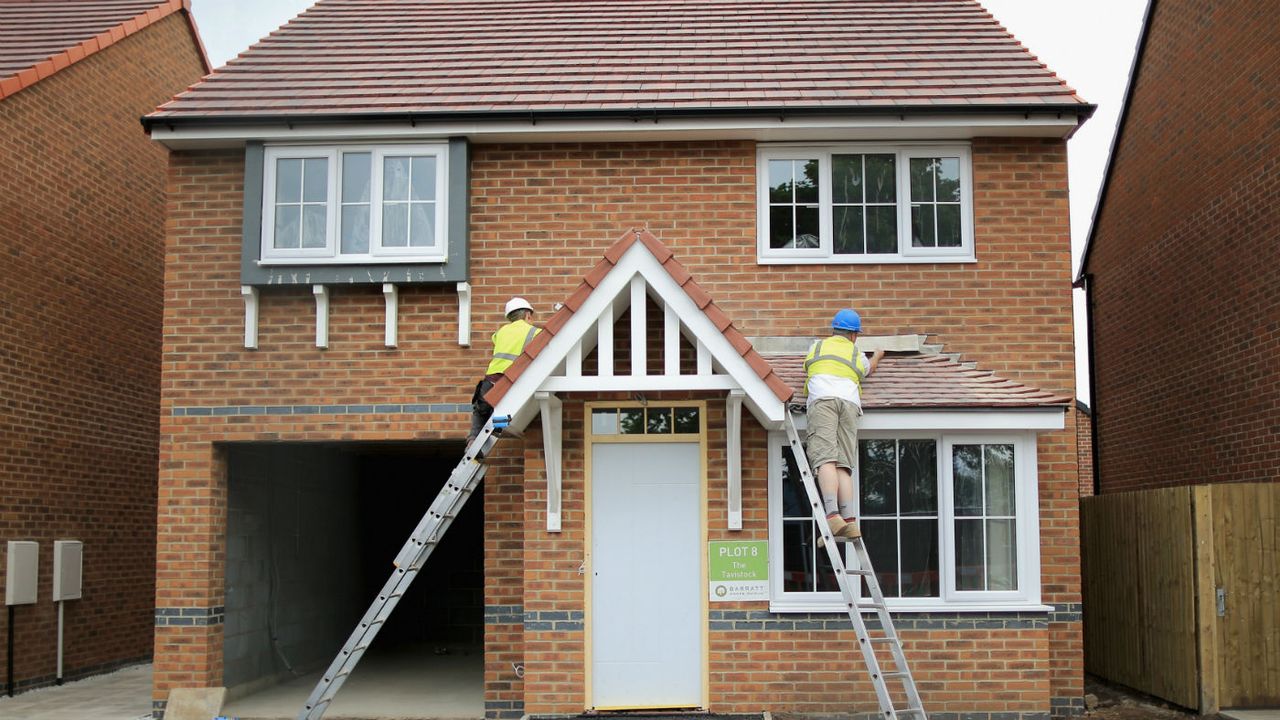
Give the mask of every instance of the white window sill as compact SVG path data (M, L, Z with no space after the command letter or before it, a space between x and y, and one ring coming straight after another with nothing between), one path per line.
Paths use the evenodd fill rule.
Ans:
M420 264L427 264L444 263L448 259L444 256L434 255L432 256L364 256L339 258L323 257L269 258L257 260L256 264L260 266L274 266L359 265Z
M764 256L757 255L757 263L763 265L817 265L821 264L838 265L844 264L855 265L882 264L886 265L903 264L950 264L977 263L976 257L972 255L942 256L862 255L850 255L811 257L798 256L794 257Z
M1053 612L1055 607L1037 602L1019 603L949 603L942 602L914 605L901 605L889 600L888 609L890 613L921 613L944 612L970 613L1013 612ZM835 601L769 601L769 611L773 613L845 613L845 607L842 600Z

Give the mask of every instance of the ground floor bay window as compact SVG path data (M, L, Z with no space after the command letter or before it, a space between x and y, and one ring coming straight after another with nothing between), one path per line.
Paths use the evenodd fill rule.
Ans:
M936 432L877 430L860 433L855 483L861 527L880 585L892 609L916 611L1025 609L1040 608L1036 440L1034 432L978 433L958 431ZM769 487L771 609L780 612L838 611L842 607L838 587L825 551L816 547L817 532L795 464L782 433L771 434ZM850 550L846 561L853 567L857 564Z

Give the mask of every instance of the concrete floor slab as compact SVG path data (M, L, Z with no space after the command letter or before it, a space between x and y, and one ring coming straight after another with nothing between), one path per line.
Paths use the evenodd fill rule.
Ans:
M151 664L136 666L54 687L41 688L10 697L0 697L0 720L138 720L151 717Z
M451 720L472 720L484 717L483 688L483 654L477 650L464 654L456 649L447 655L434 655L429 649L415 648L371 654L361 661L325 715L326 720L388 720L392 719ZM317 672L227 703L223 706L223 715L244 720L294 720L322 674Z
M1233 720L1280 720L1280 708L1273 708L1269 709L1231 709L1221 710L1220 713L1223 717Z

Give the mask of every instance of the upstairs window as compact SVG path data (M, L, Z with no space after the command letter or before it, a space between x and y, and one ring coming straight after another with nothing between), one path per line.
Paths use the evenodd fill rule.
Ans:
M848 263L959 262L974 260L970 155L967 147L893 147L844 145L819 147L761 147L758 157L759 188L758 258L761 263Z
M444 144L331 147L267 147L265 153L261 263L266 264L292 264L438 262L446 261L446 189L447 148Z

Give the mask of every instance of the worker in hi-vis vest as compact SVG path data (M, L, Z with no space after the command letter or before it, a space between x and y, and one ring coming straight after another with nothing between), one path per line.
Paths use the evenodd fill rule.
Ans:
M832 336L814 342L805 358L807 405L807 454L813 466L821 493L828 525L834 535L850 538L860 537L856 516L857 500L853 490L852 475L858 453L857 432L859 418L862 414L860 388L862 380L874 372L884 353L877 349L870 360L854 346L862 325L857 311L845 308L837 312L832 321Z
M484 378L477 384L472 399L472 414L471 425L467 440L468 445L477 436L494 411L492 406L483 397L520 355L526 346L541 330L530 323L535 311L530 303L522 297L514 297L505 304L505 315L508 323L492 335L493 353Z

